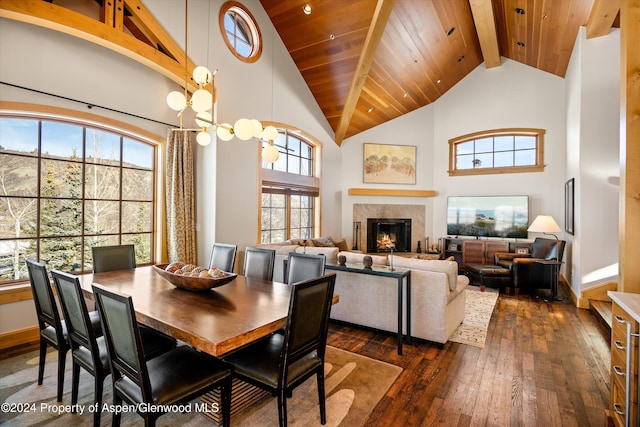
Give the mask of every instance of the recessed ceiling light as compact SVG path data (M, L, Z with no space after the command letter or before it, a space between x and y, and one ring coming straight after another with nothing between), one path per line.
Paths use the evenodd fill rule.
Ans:
M447 34L446 32L447 36L449 36L455 31L455 27L451 27L447 32Z
M302 9L303 11L306 15L310 15L312 13L312 9L310 5L309 4L305 4Z
M408 95L408 93L406 92L403 93L403 98L406 98Z
M441 79L439 79L435 82L438 84L442 83L441 82Z
M525 14L525 10L521 8L516 8L515 11L517 14L523 15Z
M334 34L330 34L329 38L330 40L334 40L335 38Z
M368 113L372 113L374 110L373 106L372 108L371 106L367 111Z
M526 46L524 45L526 44L520 41L518 41L517 44L518 46L522 47Z

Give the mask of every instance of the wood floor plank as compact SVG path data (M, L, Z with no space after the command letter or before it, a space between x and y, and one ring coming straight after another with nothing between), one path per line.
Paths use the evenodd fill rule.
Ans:
M576 308L567 297L561 302L549 302L527 295L501 295L496 304L489 326L485 345L483 349L450 342L442 346L414 339L411 345L404 345L402 357L396 354L395 335L331 322L327 344L400 366L405 369L366 421L365 426L423 425L472 426L606 426L605 412L609 401L609 344L597 320L589 310Z

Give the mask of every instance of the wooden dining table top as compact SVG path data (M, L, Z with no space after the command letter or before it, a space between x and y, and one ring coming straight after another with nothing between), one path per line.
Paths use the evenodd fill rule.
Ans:
M233 281L208 291L196 292L177 288L154 271L152 265L132 269L90 274L80 276L81 287L87 297L93 298L92 284L99 284L113 291L132 297L137 321L182 341L197 349L218 357L223 355L270 334L285 326L291 293L291 287L282 283L261 280L238 275ZM333 302L337 302L336 295Z

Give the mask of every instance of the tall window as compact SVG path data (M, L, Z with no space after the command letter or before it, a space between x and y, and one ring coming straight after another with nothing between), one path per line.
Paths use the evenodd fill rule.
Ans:
M97 245L135 244L137 264L152 263L154 239L153 235L155 166L155 146L111 131L66 122L4 116L0 118L0 284L27 279L25 258L39 259L51 269L78 272L92 269L91 247Z
M285 129L281 129L275 143L280 153L278 160L272 164L263 162L262 181L261 232L261 243L273 243L291 239L310 239L314 237L318 222L317 217L316 204L319 194L319 179L314 176L315 147L308 141L300 136Z
M500 129L474 133L449 140L450 148L450 162L449 175L465 175L543 171L544 165L544 130L540 129Z

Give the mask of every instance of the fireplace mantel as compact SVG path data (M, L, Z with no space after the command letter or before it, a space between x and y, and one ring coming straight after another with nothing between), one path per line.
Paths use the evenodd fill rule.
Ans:
M348 195L353 196L392 196L415 197L436 197L436 190L419 190L397 189L362 188L348 188Z

